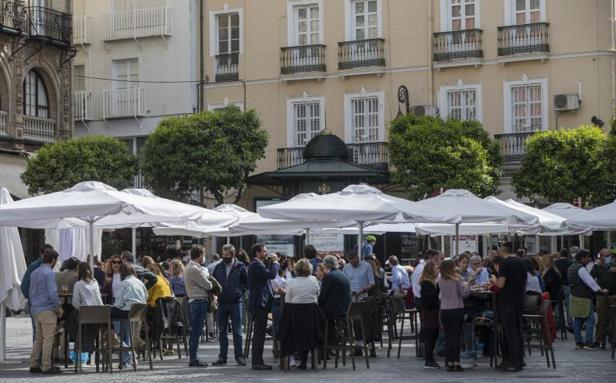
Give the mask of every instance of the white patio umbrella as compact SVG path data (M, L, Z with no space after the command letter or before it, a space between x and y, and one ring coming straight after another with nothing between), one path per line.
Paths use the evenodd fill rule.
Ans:
M267 218L307 222L323 221L335 226L348 226L349 221L355 222L359 228L359 245L363 236L363 229L366 222L404 220L411 223L415 222L460 223L460 217L454 213L449 213L441 209L425 208L414 202L388 195L375 188L365 185L350 185L342 191L323 195L310 194L301 194L286 202L262 207L258 209L259 214ZM361 252L361 246L358 246L358 252Z
M591 210L573 216L565 221L564 224L568 227L574 230L579 229L594 230L592 231L603 230L612 230L616 229L616 201L609 204L601 206Z
M574 216L578 215L587 211L587 210L578 207L568 203L555 203L540 210L552 213L565 218L570 218Z
M213 225L223 225L235 222L235 218L225 214L194 206L173 201L122 192L102 183L93 181L82 182L67 190L26 199L0 206L0 226L16 226L34 228L72 227L87 225L90 230L90 246L92 250L94 241L93 237L94 227L111 228L131 227L152 223L197 220ZM91 263L94 257L90 257Z
M456 239L460 234L460 223L481 223L502 224L516 227L520 225L529 226L538 226L538 219L537 217L498 203L477 197L469 191L460 189L451 189L438 196L417 202L417 204L426 209L437 209L441 211L448 211L461 217L461 222L455 225L455 233ZM460 252L457 245L456 256Z
M194 221L179 223L166 223L162 226L152 229L156 235L171 236L190 236L200 238L211 236L218 237L229 237L260 234L283 235L301 235L304 228L293 228L295 222L283 221L264 218L258 214L247 210L234 204L221 204L212 210L232 215L237 217L237 222L232 225L226 227L216 226L207 226L201 225L198 221ZM241 224L245 221L250 228L246 228Z
M26 264L21 242L17 228L13 227L0 227L0 362L4 362L5 358L6 334L6 315L5 307L16 311L24 308L26 301L20 290L21 278L26 270ZM0 188L0 205L2 205L13 202L9 192L4 188Z
M566 220L564 217L558 215L545 210L538 209L521 203L511 199L503 201L495 197L487 197L486 199L520 211L537 217L539 225L538 231L533 230L529 231L519 230L523 234L533 234L557 236L558 235L567 235L569 231L563 231L562 223Z

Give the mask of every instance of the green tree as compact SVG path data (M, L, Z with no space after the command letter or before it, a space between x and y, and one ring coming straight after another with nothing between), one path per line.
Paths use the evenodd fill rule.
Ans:
M237 192L236 201L240 198L245 186L245 182L250 173L255 170L257 160L264 158L268 139L267 132L261 128L261 122L254 109L243 113L238 107L231 107L222 112L206 112L185 116L168 118L162 121L157 128L148 138L142 152L142 170L146 183L159 195L186 201L193 193L205 190L211 193L219 203L223 203L224 192L233 189Z
M526 142L526 152L519 170L513 177L513 185L515 193L520 197L527 197L533 200L544 198L551 202L568 202L580 196L586 205L610 202L614 199L615 190L610 173L614 172L611 162L616 150L616 142L612 139L608 142L608 137L602 129L590 126L582 126L575 129L549 131L533 134Z
M445 121L439 118L408 115L399 118L392 122L390 129L390 159L392 166L392 179L409 191L411 198L420 199L438 189L464 188L482 197L496 193L502 160L497 147L478 122L462 121L450 119Z
M119 189L130 187L133 183L133 178L136 173L136 159L130 152L126 144L112 137L100 136L86 136L44 145L36 153L28 162L27 168L21 177L23 181L28 187L31 194L56 192L71 187L79 182L92 180L102 182Z

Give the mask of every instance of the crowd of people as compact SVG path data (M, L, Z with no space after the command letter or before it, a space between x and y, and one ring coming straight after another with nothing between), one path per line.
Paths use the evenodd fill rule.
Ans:
M243 349L243 328L247 315L252 324L252 339L251 369L270 370L263 357L266 333L279 338L283 305L288 304L315 306L331 329L344 317L351 302L366 302L364 344L371 344L370 357L376 357L375 342L383 328L376 305L384 305L383 299L401 299L409 307L417 308L420 318L420 356L425 359L425 368L440 368L435 355L444 356L446 371L462 372L461 350L475 349L475 341L490 334L466 334L465 325L478 319L499 321L503 333L501 370L520 371L524 369L525 324L523 318L527 296L537 295L549 300L560 325L573 332L577 349L595 349L604 344L606 335L608 295L616 295L616 267L609 249L602 249L596 260L584 249L564 249L559 253L528 256L522 248L515 252L511 243L503 243L484 257L466 252L455 258L446 258L442 252L430 249L421 254L413 265L403 266L397 256L389 256L383 266L374 255L375 237L369 236L359 250L352 250L344 257L337 255L321 256L313 245L305 245L302 257L290 257L283 253L271 254L263 243L252 245L250 255L228 243L222 247L221 256L213 255L208 265L203 247L193 247L186 258L179 257L167 262L157 262L146 255L138 262L129 250L112 256L103 263L95 260L95 268L74 258L63 261L59 272L54 272L59 255L50 245L41 248L41 257L28 266L21 288L28 301L32 320L33 344L30 373L58 374L63 371L52 363L64 357L63 342L59 341L60 328L66 329L66 336L75 339L79 310L81 306L110 304L114 333L113 346L134 344L136 350L145 348L141 326L129 326L125 320L134 304L143 304L153 309L160 299L175 297L186 301L189 332L189 367L207 367L208 363L198 358L199 343L204 335L219 342L219 354L213 365L223 366L228 364L228 325L230 320L235 363L240 366L246 366ZM298 369L305 369L309 350L301 349L294 355ZM497 296L492 304L473 295L476 290ZM127 368L134 363L131 353L125 352L120 363ZM83 352L92 352L87 335ZM483 352L489 354L497 351L485 346ZM268 329L268 317L270 312L273 324ZM358 347L354 353L360 355L365 351Z

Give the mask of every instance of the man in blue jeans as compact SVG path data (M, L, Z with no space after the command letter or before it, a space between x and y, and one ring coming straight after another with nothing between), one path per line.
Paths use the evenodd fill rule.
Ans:
M191 251L191 260L188 264L184 272L184 277L187 296L189 300L190 318L190 327L189 351L190 357L189 366L194 367L208 367L207 363L199 361L197 354L200 338L203 333L204 322L208 311L209 304L211 297L212 284L209 280L209 272L203 265L205 260L203 248L199 247L194 247Z
M247 288L247 270L243 263L237 260L235 256L235 248L232 244L227 244L222 247L222 262L217 265L213 271L213 276L220 284L222 288L222 292L219 297L218 318L218 322L220 349L218 360L213 365L227 365L228 339L228 332L227 332L229 317L231 318L233 335L234 350L234 354L237 364L241 366L246 365L242 350L242 301L243 293Z

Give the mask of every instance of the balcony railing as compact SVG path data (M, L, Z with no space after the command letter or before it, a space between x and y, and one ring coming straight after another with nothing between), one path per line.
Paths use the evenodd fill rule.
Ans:
M325 55L325 45L304 45L306 46L285 47L281 48L281 75L290 75L299 73L318 72L326 72Z
M70 45L72 41L72 19L71 15L54 9L38 6L28 7L30 26L29 34L34 38L44 39L52 43L62 45Z
M366 166L387 170L389 160L388 143L384 142L371 142L369 143L363 143L347 144L349 151L349 157L353 163ZM304 147L293 147L289 148L279 148L277 151L277 161L278 169L280 169L301 164L305 162L303 155Z
M87 45L92 43L93 33L93 18L83 15L73 16L73 43L77 45Z
M24 120L23 139L27 139L35 141L46 142L53 142L55 137L55 128L56 122L52 119L29 116L24 116Z
M238 81L239 77L239 53L231 53L229 54L222 54L216 55L216 77L215 75L216 82Z
M92 107L91 103L92 99L91 91L75 91L73 94L73 108L74 120L78 120L83 121L92 119Z
M137 118L145 115L145 90L141 87L130 87L132 88L105 90L103 92L103 103L102 107L103 113L103 119L126 118Z
M2 1L1 3L0 16L0 31L13 34L17 34L26 30L27 26L26 21L26 9L22 3L17 1Z
M445 32L434 33L433 38L433 62L446 62L459 60L478 59L483 58L482 41L482 30L478 29L473 29L469 30L465 30Z
M495 134L495 139L499 141L502 155L505 159L510 160L514 160L518 159L526 154L526 148L525 143L528 138L536 132L527 132L525 133L517 133Z
M173 35L173 9L165 7L138 9L114 12L106 15L103 22L103 40L108 41L130 39L135 39L149 37L167 37Z
M498 27L498 56L509 56L523 54L544 54L549 53L549 23L535 23L531 24L517 25Z
M362 67L381 66L385 66L384 39L373 39L352 41L340 42L338 44L338 67L340 70L344 70Z
M7 112L1 111L0 112L0 135L6 135L7 133L7 123L8 117Z

